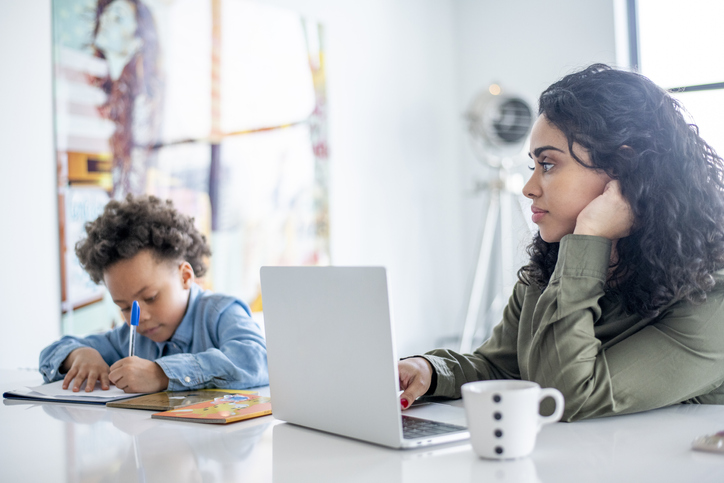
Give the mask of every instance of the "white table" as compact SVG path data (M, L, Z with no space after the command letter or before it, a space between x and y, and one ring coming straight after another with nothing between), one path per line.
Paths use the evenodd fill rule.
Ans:
M161 481L175 483L204 481L297 483L302 482L522 482L724 482L724 455L692 451L689 444L697 436L724 430L724 406L677 406L640 414L574 423L559 423L545 427L540 434L534 454L522 460L502 463L478 459L467 443L417 450L392 450L283 423L270 416L224 426L150 419L151 412L108 408L103 406L49 403L26 403L4 400L0 410L0 482L72 482ZM39 376L27 371L0 371L0 391L41 383Z

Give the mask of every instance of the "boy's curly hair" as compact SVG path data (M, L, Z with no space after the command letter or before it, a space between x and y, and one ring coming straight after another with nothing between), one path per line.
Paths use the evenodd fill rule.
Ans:
M188 262L192 267L196 276L203 276L207 268L204 259L212 254L204 236L194 226L193 219L178 212L170 200L163 201L153 196L134 196L129 194L124 201L112 200L106 205L102 214L96 220L84 224L87 236L75 244L75 251L81 265L96 284L102 283L104 270L118 261L131 258L144 249L151 249L156 257L161 260L183 260Z

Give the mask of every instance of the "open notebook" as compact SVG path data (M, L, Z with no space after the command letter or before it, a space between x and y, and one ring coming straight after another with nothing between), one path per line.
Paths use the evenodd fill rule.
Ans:
M4 398L11 399L64 402L94 404L104 404L110 401L136 397L147 393L126 393L112 384L108 390L101 390L98 384L92 392L85 392L85 382L78 393L68 389L64 390L62 387L63 380L59 380L51 383L32 387L26 387L3 393Z

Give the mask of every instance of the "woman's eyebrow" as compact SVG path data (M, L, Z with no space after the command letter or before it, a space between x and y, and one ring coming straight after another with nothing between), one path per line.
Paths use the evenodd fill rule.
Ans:
M547 150L552 150L560 152L565 154L566 153L562 150L556 147L548 145L544 146L542 146L537 148L533 151L533 155L532 156L530 152L528 154L531 159L539 157L541 153Z

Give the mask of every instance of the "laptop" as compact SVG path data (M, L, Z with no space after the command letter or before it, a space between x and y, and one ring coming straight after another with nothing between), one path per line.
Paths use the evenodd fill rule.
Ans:
M261 281L273 415L278 419L302 426L394 448L411 448L463 440L469 437L463 408L434 403L416 404L402 414L399 399L399 377L388 293L387 272L383 267L261 267Z

